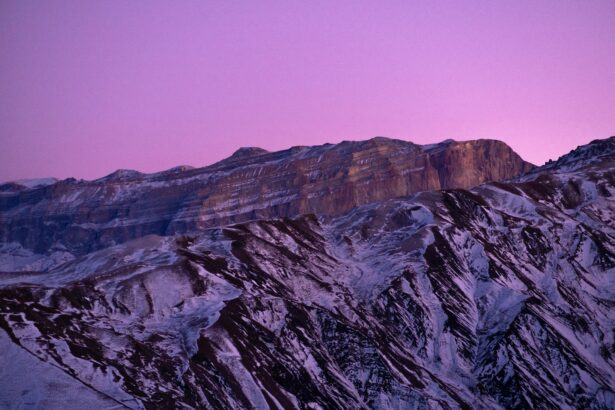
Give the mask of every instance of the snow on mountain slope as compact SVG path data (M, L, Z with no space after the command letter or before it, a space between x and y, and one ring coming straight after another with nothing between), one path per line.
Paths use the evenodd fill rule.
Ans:
M11 341L4 331L0 331L0 347L2 354L0 361L0 407L4 409L25 409L29 408L79 410L84 408L117 409L125 407L123 403L113 400L101 393L94 390L67 374L50 363L43 362Z
M45 264L14 244L5 247L18 257L9 263L16 269L0 275L0 325L14 344L7 352L18 348L104 397L128 408L554 408L615 408L615 155L609 152L615 139L593 142L601 145L599 157L582 155L582 165L563 157L560 168L549 165L510 182L492 182L469 190L455 189L416 193L411 196L363 205L341 215L260 220L166 236L150 235L101 250L54 259ZM44 385L48 373L40 372L36 385Z

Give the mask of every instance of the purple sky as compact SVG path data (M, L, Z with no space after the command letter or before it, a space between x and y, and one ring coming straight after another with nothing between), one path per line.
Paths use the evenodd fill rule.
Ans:
M382 135L426 144L446 139L494 138L504 140L526 159L539 164L584 143L615 134L615 1L369 1L165 1L0 1L0 180L43 176L97 178L121 167L153 172L181 164L203 166L227 156L240 146L259 146L271 150Z

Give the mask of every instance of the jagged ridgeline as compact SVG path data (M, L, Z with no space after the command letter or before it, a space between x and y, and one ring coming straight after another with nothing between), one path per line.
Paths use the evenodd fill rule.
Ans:
M308 409L387 408L615 408L615 138L594 141L545 166L534 168L499 141L446 142L425 146L379 137L368 141L296 148L274 153L247 147L225 160L200 170L181 167L154 175L122 170L96 181L53 181L4 184L0 188L0 358L0 407L38 406L42 408L297 408Z

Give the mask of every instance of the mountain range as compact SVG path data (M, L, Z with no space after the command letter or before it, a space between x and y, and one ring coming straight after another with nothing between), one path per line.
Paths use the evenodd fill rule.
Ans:
M421 145L379 137L365 141L351 141L270 152L257 148L242 148L230 157L205 168L180 167L150 175L124 169L94 181L75 180L4 183L0 189L0 407L15 408L258 408L344 409L503 408L615 408L615 137L594 141L540 167L524 162L508 145L494 139Z

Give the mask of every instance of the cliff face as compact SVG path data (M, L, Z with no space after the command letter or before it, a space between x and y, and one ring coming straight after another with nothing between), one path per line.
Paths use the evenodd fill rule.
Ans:
M58 244L73 252L83 253L150 234L167 235L262 218L289 217L307 213L335 216L360 205L408 195L417 192L446 188L468 188L490 180L508 179L528 171L533 166L524 161L503 142L488 140L457 142L449 141L428 146L378 137L367 141L349 142L312 147L295 147L288 150L272 153L256 148L243 148L227 159L208 167L197 169L182 167L159 173L146 175L135 171L121 170L95 181L78 181L71 179L33 188L8 184L0 187L0 240L5 243L16 242L43 253Z
M507 145L495 140L479 140L475 141L454 142L439 144L434 148L427 150L431 158L431 163L438 173L440 188L469 188L485 182L505 180L519 174L527 172L533 168L531 164L525 162L512 150Z
M501 408L608 409L615 405L615 137L580 148L553 163L508 182L491 182L471 189L445 189L362 205L332 217L310 215L248 222L172 236L150 235L83 255L60 252L37 256L13 243L0 249L0 343L0 363L10 363L10 373L0 373L0 403L37 403L46 408L67 408L83 400L92 407L253 409L282 408L315 409ZM378 144L370 143L373 150L362 158L377 157ZM258 163L260 155L243 157ZM52 395L55 406L44 405Z

